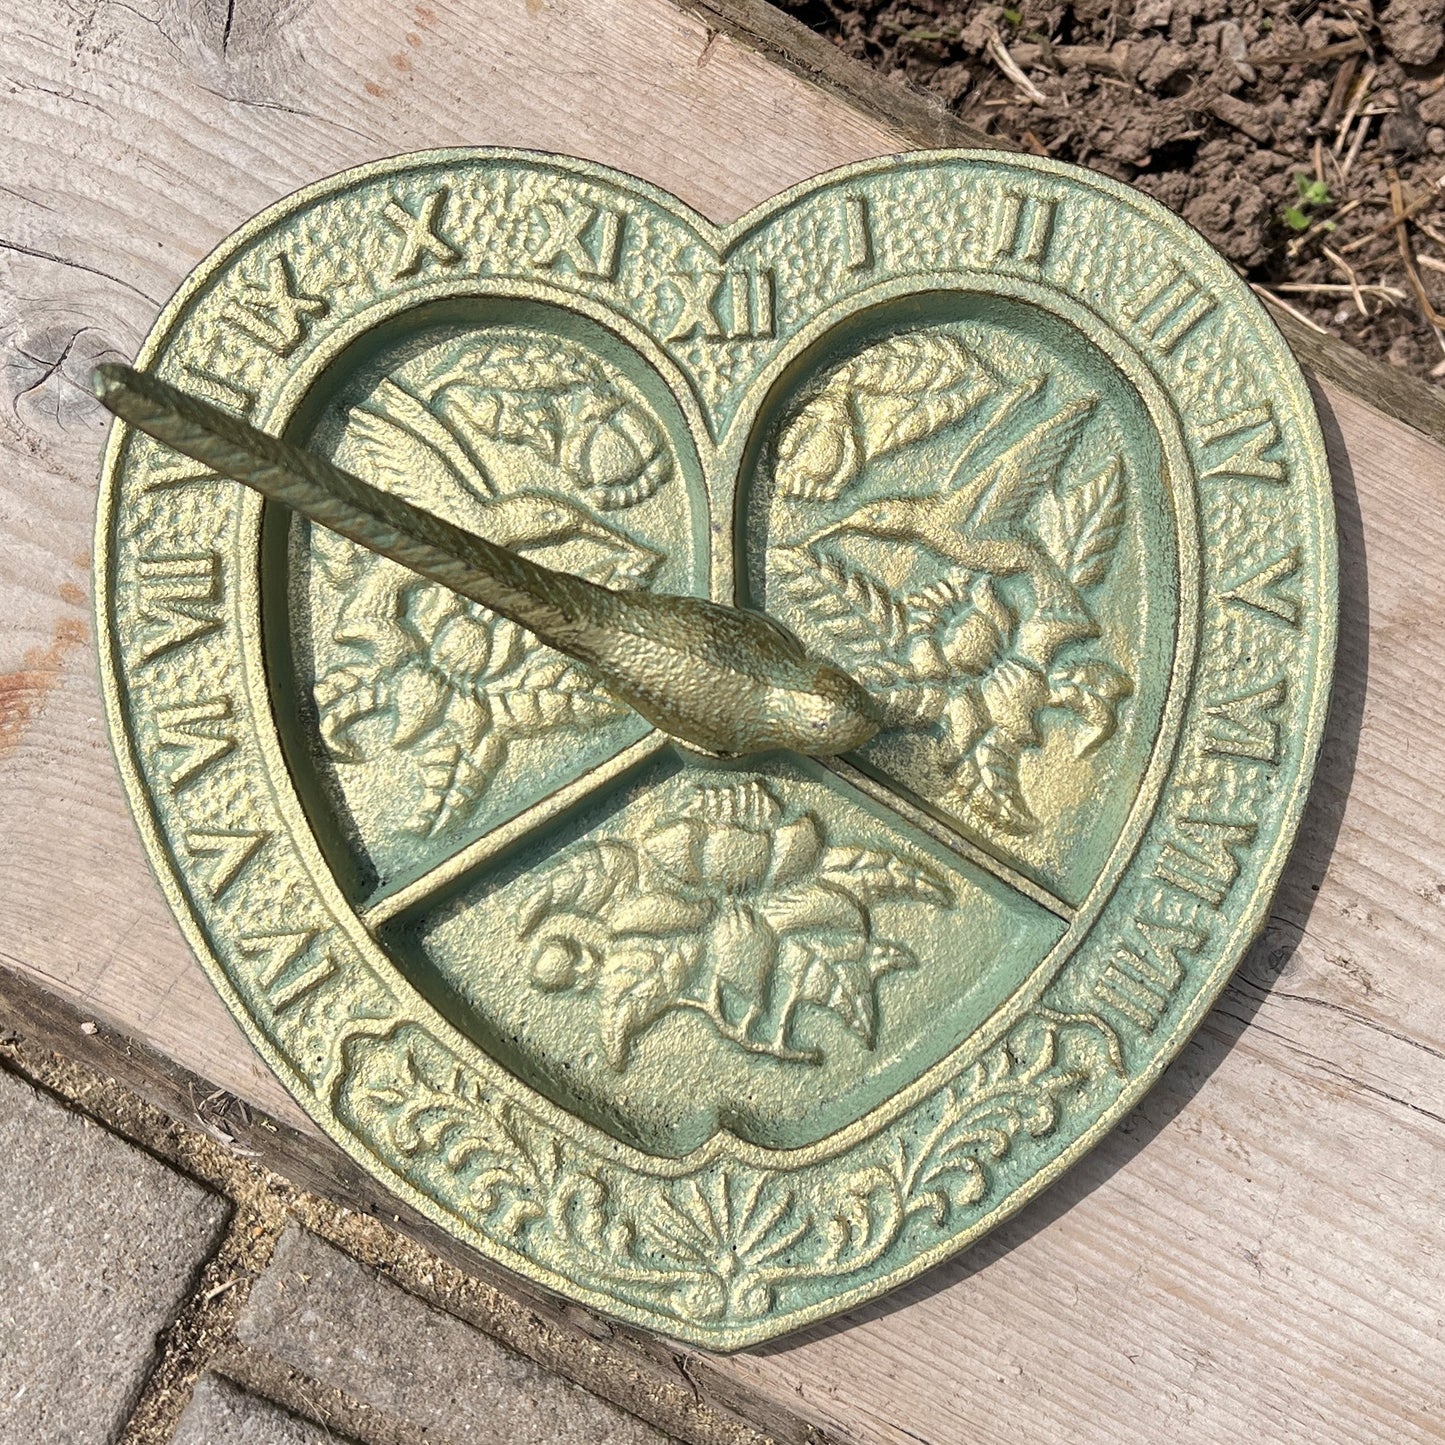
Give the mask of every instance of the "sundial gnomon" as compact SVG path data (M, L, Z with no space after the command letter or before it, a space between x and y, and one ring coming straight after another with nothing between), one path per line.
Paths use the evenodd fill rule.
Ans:
M539 643L526 628L130 432L112 441L101 524L109 699L123 770L163 883L222 994L304 1105L369 1168L463 1238L536 1281L634 1321L717 1348L743 1345L868 1297L963 1245L1047 1182L1121 1113L1195 1025L1258 924L1297 818L1323 718L1333 637L1333 536L1322 448L1301 378L1262 312L1188 228L1123 188L1064 166L974 154L879 162L820 179L723 232L641 184L580 162L461 151L384 163L302 192L233 237L186 285L142 353L145 370L521 557L627 595L692 595L764 611L867 695L873 737L835 757L792 746L721 758L667 736L585 663ZM724 720L745 703L715 682L692 692Z

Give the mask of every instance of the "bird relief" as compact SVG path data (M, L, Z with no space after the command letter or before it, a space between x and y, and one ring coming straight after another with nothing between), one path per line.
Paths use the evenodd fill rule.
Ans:
M618 516L652 499L674 475L673 457L659 421L595 356L551 337L522 331L479 347L460 345L425 367L398 367L346 414L341 459L373 484L448 515L492 541L615 588L640 588L652 581L666 555L615 524ZM321 740L336 765L394 753L414 764L415 798L408 829L425 838L470 821L489 784L520 739L587 728L628 714L585 667L536 642L519 626L323 529L311 533L313 557L335 600L329 617L332 664L319 672L314 689ZM433 495L417 495L418 477L430 479Z
M918 958L902 940L889 937L874 912L878 903L909 902L924 908L948 907L955 897L940 871L900 851L830 840L823 820L811 811L787 806L763 780L753 777L717 785L700 784L636 838L604 837L578 846L532 884L521 914L519 935L533 985L546 993L574 993L595 999L599 1040L613 1069L625 1070L640 1037L678 1013L701 1018L720 1037L741 1051L790 1064L821 1064L822 1050L795 1038L799 1015L806 1008L824 1011L869 1051L877 1043L880 980L915 967Z
M1079 446L1099 401L1088 393L1060 398L1044 374L1008 380L948 330L902 333L869 347L827 374L784 419L774 446L772 487L801 523L784 545L772 539L767 562L779 583L778 610L823 653L883 699L888 728L921 731L931 740L941 803L960 816L1017 836L1039 826L1019 778L1021 756L1042 743L1045 726L1073 725L1075 754L1086 757L1114 734L1120 702L1133 691L1133 679L1104 652L1092 600L1109 573L1125 520L1125 471L1122 457ZM879 496L871 474L881 458L914 450L935 437L945 442L944 464L895 494Z

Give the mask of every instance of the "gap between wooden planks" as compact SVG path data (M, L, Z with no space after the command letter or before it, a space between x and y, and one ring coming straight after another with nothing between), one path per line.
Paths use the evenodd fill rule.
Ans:
M1338 347L1313 347L1343 533L1342 632L1335 711L1309 813L1266 932L1210 1020L1137 1114L1053 1191L968 1254L843 1322L708 1367L709 1390L745 1389L751 1415L775 1400L845 1440L1426 1440L1445 1432L1445 1253L1439 1200L1445 1193L1445 747L1435 698L1445 672L1445 446L1439 399ZM180 278L233 227L282 194L337 169L401 150L470 142L532 146L583 155L647 177L721 221L820 169L961 133L944 113L849 68L764 6L713 3L684 12L663 1L380 4L94 0L73 9L0 0L4 172L0 172L0 599L0 960L228 1090L309 1130L216 1001L151 883L113 773L94 680L87 565L103 420L82 385L95 358L131 355Z

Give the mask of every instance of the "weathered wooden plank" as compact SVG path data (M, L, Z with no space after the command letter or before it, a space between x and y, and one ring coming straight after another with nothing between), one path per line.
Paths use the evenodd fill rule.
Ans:
M748 1388L855 1440L1438 1439L1445 1394L1440 1308L1445 1272L1437 1201L1445 1184L1445 995L1438 939L1445 907L1445 747L1432 704L1442 665L1445 446L1382 412L1406 413L1441 438L1438 415L1408 387L1364 402L1327 379L1321 388L1340 504L1345 572L1339 688L1318 787L1267 934L1201 1035L1138 1114L1068 1179L970 1255L845 1323L705 1370L709 1390ZM101 420L79 385L95 357L132 354L163 299L208 248L260 205L338 167L423 145L483 142L567 149L645 175L722 220L819 168L939 138L877 100L866 111L806 82L663 1L458 7L99 4L22 8L0 3L7 169L0 181L0 457L0 592L7 621L0 643L0 947L8 964L114 1021L182 1065L299 1125L301 1117L253 1057L189 957L148 875L116 785L98 707L85 592Z

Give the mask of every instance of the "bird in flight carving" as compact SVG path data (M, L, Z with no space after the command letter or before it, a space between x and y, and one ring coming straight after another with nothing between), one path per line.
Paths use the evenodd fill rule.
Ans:
M894 495L865 502L842 519L814 533L808 541L814 545L852 533L924 546L941 558L975 574L996 577L1026 575L1032 581L1039 619L1048 619L1063 632L1079 638L1096 632L1075 586L1029 525L1028 518L1037 500L1050 486L1077 444L1099 399L1091 395L1074 399L1032 426L969 477L980 444L1010 428L1010 423L1042 389L1043 378L1029 380L1004 403L994 421L962 454L940 486L923 495Z
M511 478L500 483L461 429L451 425L391 377L383 379L368 403L353 407L348 414L348 434L363 463L362 473L386 489L414 501L417 476L429 476L446 489L440 505L428 498L432 509L465 518L470 528L502 547L519 550L608 586L627 588L647 585L665 559L663 553L603 520L587 503L541 488L511 489ZM542 555L550 549L567 549L569 555L555 560Z

